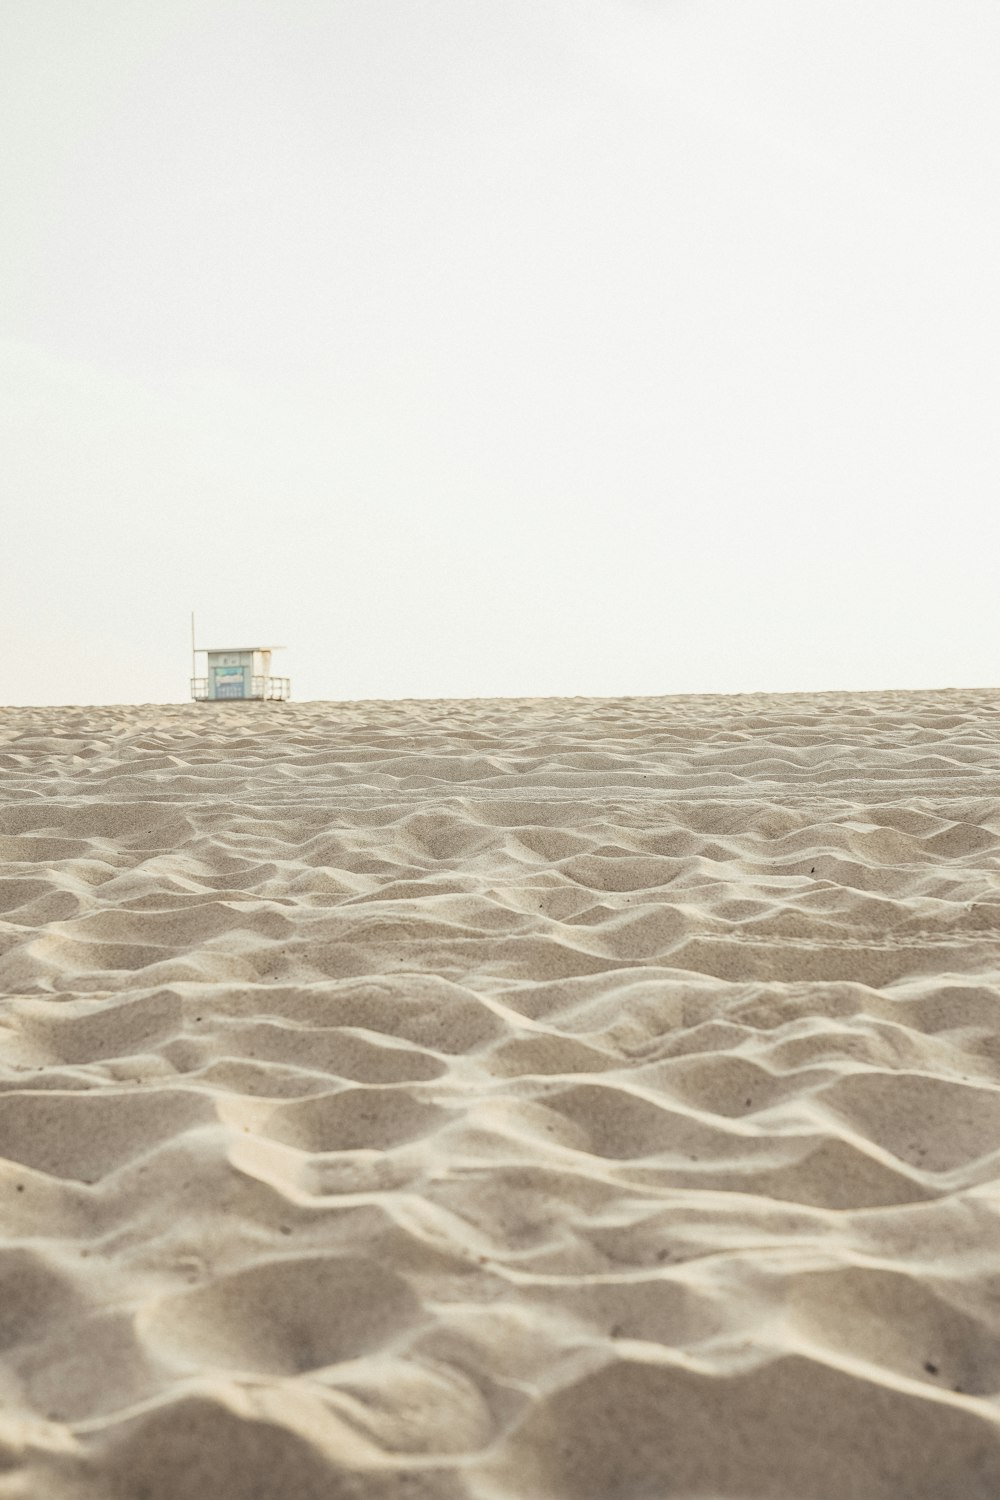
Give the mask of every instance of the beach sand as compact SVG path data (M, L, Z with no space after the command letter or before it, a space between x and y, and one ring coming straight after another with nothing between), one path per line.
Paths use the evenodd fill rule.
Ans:
M7 709L0 713L0 1487L1 1500L732 1500L997 1500L1000 1482L1000 690L932 692Z

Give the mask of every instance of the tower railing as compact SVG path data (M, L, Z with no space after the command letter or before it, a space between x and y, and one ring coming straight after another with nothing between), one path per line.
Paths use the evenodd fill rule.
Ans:
M268 675L255 675L250 678L250 690L243 699L236 698L212 699L210 689L209 677L194 677L190 679L191 698L195 701L287 701L290 697L290 681L288 677Z
M251 680L251 697L271 701L286 701L290 696L290 679L287 677L267 675L269 676L254 676Z

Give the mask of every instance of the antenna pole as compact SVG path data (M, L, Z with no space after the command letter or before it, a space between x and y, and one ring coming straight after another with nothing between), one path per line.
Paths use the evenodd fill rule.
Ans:
M191 638L192 660L192 680L191 691L193 696L194 688L194 679L196 675L195 614L193 610L191 613Z

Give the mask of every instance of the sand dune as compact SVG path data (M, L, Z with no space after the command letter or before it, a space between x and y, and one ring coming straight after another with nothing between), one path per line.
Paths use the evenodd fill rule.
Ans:
M1000 1490L1000 695L985 690L912 693L4 710L0 716L0 1498L59 1500L606 1500L995 1500Z

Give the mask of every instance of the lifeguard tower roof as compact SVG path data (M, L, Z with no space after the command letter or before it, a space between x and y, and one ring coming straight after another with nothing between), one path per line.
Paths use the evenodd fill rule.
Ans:
M196 701L238 700L285 701L291 696L289 678L271 675L271 653L287 648L280 646L258 646L214 648L194 648L197 654L205 654L207 661L205 676L193 676L191 680L192 698Z
M271 652L286 649L284 646L245 646L241 647L211 648L196 648L200 652L204 652L210 655L257 653Z

